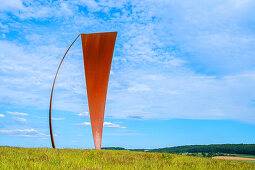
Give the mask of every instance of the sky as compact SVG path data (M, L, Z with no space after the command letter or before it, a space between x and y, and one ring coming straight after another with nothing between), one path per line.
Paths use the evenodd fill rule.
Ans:
M40 147L51 147L48 122L48 113L50 94L54 76L63 55L76 36L81 33L109 32L118 31L113 58L109 82L105 114L102 147L153 148L199 144L244 143L255 143L255 29L255 1L249 0L192 0L78 0L68 1L62 0L56 1L38 0L1 0L0 7L0 146ZM55 87L53 102L53 129L57 148L94 148L92 133L90 123L83 62L81 42L80 37L68 53L61 67Z

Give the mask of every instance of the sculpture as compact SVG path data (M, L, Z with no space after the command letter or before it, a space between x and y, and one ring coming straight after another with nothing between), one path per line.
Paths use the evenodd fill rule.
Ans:
M112 57L114 49L117 32L108 32L104 33L79 34L69 47L65 53L58 67L54 80L52 88L50 100L49 115L49 120L50 134L52 146L55 149L55 145L52 127L52 117L51 119L52 111L52 104L53 92L55 84L56 79L61 65L67 53L75 41L81 36L83 52L83 57L85 72L86 83L88 100L89 109L91 124L93 135L95 147L97 149L101 149L102 134L103 128L104 115L106 99L108 83L111 65Z

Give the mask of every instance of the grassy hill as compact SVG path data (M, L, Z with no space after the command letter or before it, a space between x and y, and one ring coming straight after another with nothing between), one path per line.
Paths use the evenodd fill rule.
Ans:
M213 144L211 145L192 145L180 146L163 148L146 150L147 149L128 149L117 147L109 147L103 148L101 149L110 150L122 150L139 151L154 152L167 153L184 154L194 156L198 156L211 157L216 156L231 155L240 154L255 155L255 144Z
M24 148L4 147L0 147L0 169L174 169L219 169L255 169L255 164L253 163L235 161L221 160L216 160L209 158L196 157L163 153L156 153L140 152L120 150L100 150L102 151L94 150L70 149L59 149L37 148Z
M214 144L212 145L194 145L180 146L174 147L162 148L150 150L150 152L156 152L175 153L216 153L220 153L239 154L244 154L255 155L255 144Z

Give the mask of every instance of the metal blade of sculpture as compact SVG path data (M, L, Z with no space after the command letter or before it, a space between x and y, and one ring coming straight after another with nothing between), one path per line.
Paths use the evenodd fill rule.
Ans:
M112 59L115 43L117 32L107 32L105 33L79 34L69 47L65 53L58 67L53 83L50 100L49 115L49 122L50 132L52 147L55 148L55 144L54 139L52 127L52 106L53 92L55 84L56 79L61 65L67 53L73 44L78 38L81 35L83 54L83 59L84 63L86 84L90 117L95 147L97 149L101 149L102 134L103 128L104 115L106 99L108 83L109 78Z

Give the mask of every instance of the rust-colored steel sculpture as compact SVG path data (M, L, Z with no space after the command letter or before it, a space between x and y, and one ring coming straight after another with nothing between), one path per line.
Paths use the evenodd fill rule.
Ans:
M101 149L101 143L103 126L105 106L107 90L112 58L117 32L113 32L111 33L87 34L83 34L81 35L83 51L84 64L86 81L88 101L90 116L91 123L94 141L95 147L97 149Z
M83 52L84 65L87 90L88 102L92 129L95 147L97 149L101 149L101 144L103 127L104 115L106 99L108 83L110 72L112 57L114 49L117 32L109 32L105 33L79 34L69 47L63 57L58 67L54 80L51 93L49 113L49 123L51 140L53 149L55 148L54 135L53 137L51 114L52 116L52 104L53 92L56 79L61 65L67 53L73 44L78 38L81 34Z

